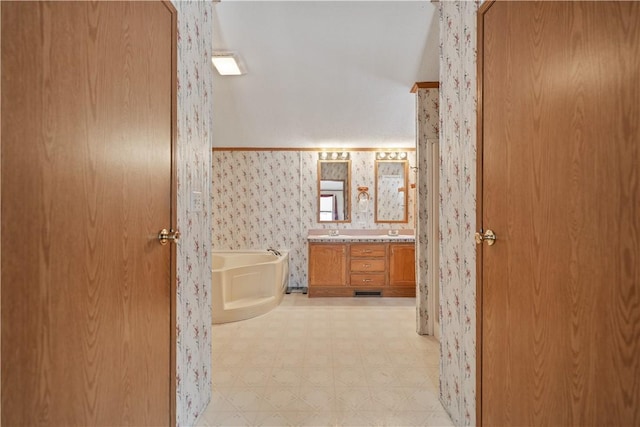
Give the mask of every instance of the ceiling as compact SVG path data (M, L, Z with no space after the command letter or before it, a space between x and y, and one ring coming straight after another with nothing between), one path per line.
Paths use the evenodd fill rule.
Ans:
M244 76L220 76L214 71L214 120L213 145L217 147L341 148L375 147L393 148L415 146L415 95L409 92L415 81L439 81L438 48L438 20L436 6L428 1L222 1L214 5L214 51L233 51L239 58L246 71Z

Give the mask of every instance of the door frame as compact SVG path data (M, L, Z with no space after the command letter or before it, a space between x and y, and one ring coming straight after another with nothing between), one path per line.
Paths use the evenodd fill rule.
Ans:
M171 188L170 227L174 230L178 230L177 209L177 157L178 153L177 146L177 69L178 47L178 15L177 10L170 0L161 0L171 15ZM175 427L177 423L177 362L176 350L177 340L177 311L176 307L177 291L177 245L172 243L170 251L170 299L169 344L170 348L169 361L169 426Z
M427 174L426 178L428 191L427 194L427 216L426 227L430 237L427 247L428 272L427 277L428 288L427 305L430 313L427 330L431 330L434 337L439 341L441 337L440 326L439 257L440 250L439 225L440 208L439 197L439 175L440 171L439 164L439 138L428 138L426 154L427 162Z
M477 109L476 113L477 121L476 156L476 231L483 230L483 179L483 64L484 22L484 16L496 0L487 0L479 8L477 14L477 94ZM476 423L478 427L482 426L482 354L483 300L483 270L482 266L483 258L483 245L476 245L476 403Z

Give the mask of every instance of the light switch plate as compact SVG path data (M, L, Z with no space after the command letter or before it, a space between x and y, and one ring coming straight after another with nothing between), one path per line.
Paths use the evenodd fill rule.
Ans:
M191 211L194 212L201 212L203 209L203 201L202 192L198 191L192 191L191 196Z

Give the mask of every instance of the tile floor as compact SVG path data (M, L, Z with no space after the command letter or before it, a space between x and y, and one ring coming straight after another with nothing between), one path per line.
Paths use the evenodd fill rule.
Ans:
M431 337L420 336L415 333L415 300L411 298L310 298L301 294L287 295L278 308L262 316L243 321L213 326L213 393L211 402L198 421L198 426L453 426L450 419L438 400L438 375L439 343Z

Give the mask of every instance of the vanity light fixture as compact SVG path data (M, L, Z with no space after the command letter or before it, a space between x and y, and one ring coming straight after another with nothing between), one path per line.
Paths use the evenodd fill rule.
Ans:
M349 160L350 154L349 152L345 151L339 152L341 151L323 151L319 152L319 159L322 160Z
M218 54L213 54L212 59L213 64L220 75L224 76L233 75L240 75L244 74L241 70L237 60L233 54L229 53L222 53Z
M377 152L376 155L376 159L379 160L383 160L387 159L389 160L393 160L397 159L404 160L407 158L407 154L408 153L400 151L402 152L386 151L388 152Z

